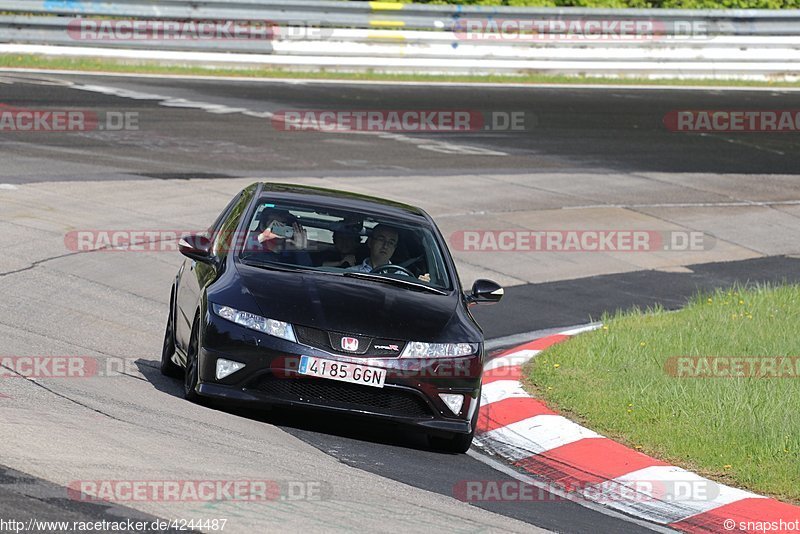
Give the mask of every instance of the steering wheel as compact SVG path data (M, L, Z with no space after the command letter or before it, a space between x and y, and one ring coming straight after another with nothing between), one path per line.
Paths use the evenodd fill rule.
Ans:
M415 275L403 266L396 264L387 264L373 268L370 272L373 273L386 273L388 274L392 271L401 273L409 276L415 279Z

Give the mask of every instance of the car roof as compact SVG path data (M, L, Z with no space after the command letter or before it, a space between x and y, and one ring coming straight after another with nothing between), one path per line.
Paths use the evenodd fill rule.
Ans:
M428 216L422 209L409 205L381 198L345 191L300 185L264 182L260 184L259 197L268 194L270 198L291 201L306 202L327 207L344 209L402 219L419 221L420 219L429 220Z

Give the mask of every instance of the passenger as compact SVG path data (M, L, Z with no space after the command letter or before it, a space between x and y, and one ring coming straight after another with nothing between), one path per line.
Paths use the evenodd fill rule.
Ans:
M297 218L288 211L274 208L266 208L260 213L257 241L273 252L279 252L285 249L306 250L308 242L306 230L299 223Z
M357 264L356 255L360 244L360 240L358 236L348 232L342 231L334 231L333 236L333 242L336 250L330 251L331 253L325 255L326 260L322 261L322 266L331 267L348 268Z
M288 211L274 208L264 208L259 217L259 224L257 230L257 243L253 243L254 250L258 252L270 252L278 257L274 259L283 263L311 266L311 259L306 249L308 245L307 233L296 217Z

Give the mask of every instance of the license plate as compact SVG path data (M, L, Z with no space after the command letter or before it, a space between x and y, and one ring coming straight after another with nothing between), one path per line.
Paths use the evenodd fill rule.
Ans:
M377 368L307 356L301 356L298 372L304 375L313 376L346 382L381 388L383 387L386 376L386 370Z

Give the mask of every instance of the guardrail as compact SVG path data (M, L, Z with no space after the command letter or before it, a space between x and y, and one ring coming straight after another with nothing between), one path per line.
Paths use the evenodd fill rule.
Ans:
M48 53L79 55L113 55L107 49L116 49L116 56L158 58L158 51L189 51L183 62L194 62L271 65L284 68L471 73L556 72L590 74L625 74L700 77L704 76L794 78L800 71L800 10L687 10L490 7L306 0L143 0L87 1L75 0L0 0L0 27L0 43L10 43L17 52L26 50L18 45L57 46ZM257 38L207 39L182 39L161 35L144 39L84 39L76 35L75 24L100 18L121 21L148 21L152 25L175 21L239 21L245 24L266 24L271 32ZM636 31L621 36L619 28L626 25Z
M656 20L667 25L676 22L701 22L726 34L737 35L800 35L800 10L710 10L555 8L525 8L502 6L477 6L406 4L390 2L295 0L160 0L156 3L145 0L115 0L111 2L88 0L0 0L0 12L80 16L93 15L165 20L171 19L266 20L281 24L287 24L312 21L322 26L361 28L397 28L427 30L455 30L466 20L543 19L558 20L583 19L606 20Z

